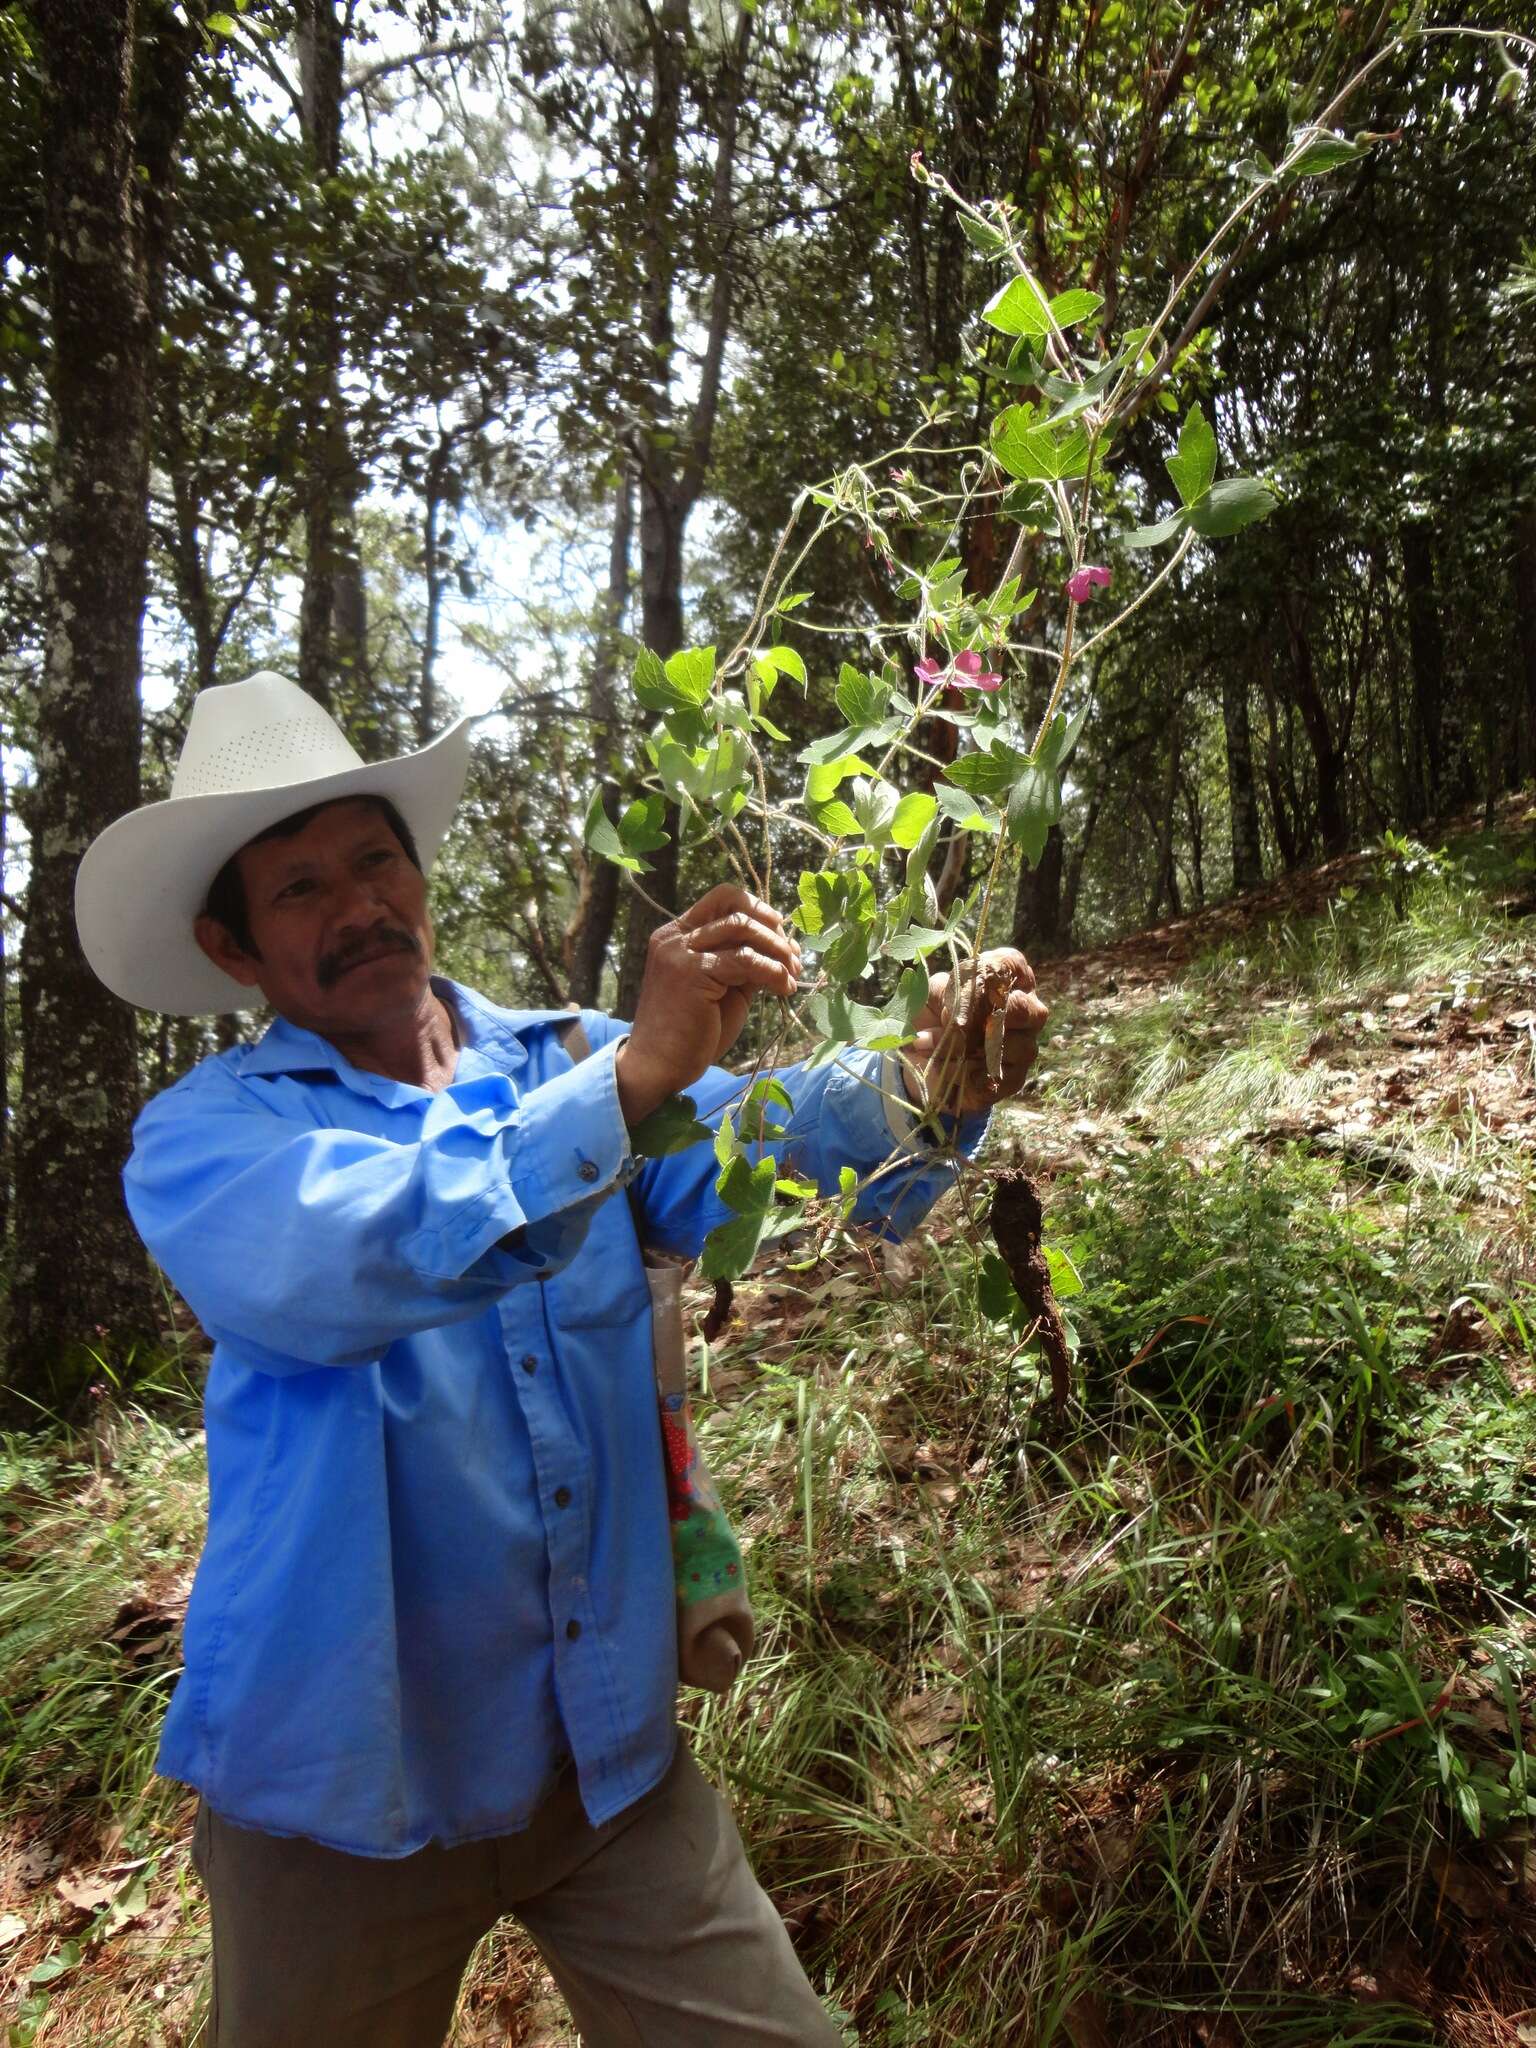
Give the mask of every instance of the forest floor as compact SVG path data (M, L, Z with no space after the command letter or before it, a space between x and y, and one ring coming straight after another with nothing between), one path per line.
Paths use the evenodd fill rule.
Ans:
M899 1253L781 1239L705 1358L705 1448L746 1544L761 1650L732 1699L688 1705L700 1756L732 1794L750 1846L850 2044L1102 2048L1109 2043L1531 2047L1536 2026L1536 810L1525 804L1404 881L1399 907L1368 856L1041 971L1054 1016L1036 1082L997 1122L983 1166L1025 1161L1045 1186L1052 1262L1078 1347L1072 1401L1056 1414L1034 1349L983 1259L984 1172ZM206 1914L185 1860L191 1801L150 1774L201 1525L204 1457L191 1396L168 1385L71 1436L8 1442L0 1453L0 1987L12 2047L191 2048L206 2012ZM536 1958L511 1929L485 1943L460 2002L455 2048L567 2048L573 2039Z

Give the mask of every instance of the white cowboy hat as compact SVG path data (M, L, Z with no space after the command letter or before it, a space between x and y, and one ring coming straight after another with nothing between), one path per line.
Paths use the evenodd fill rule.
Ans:
M197 696L168 799L133 811L110 825L89 847L76 874L75 913L82 948L92 969L112 991L140 1008L189 1015L258 1007L261 991L242 987L210 962L196 944L192 925L221 866L244 844L293 813L326 802L376 794L391 801L412 832L424 869L430 868L457 806L468 773L470 720L462 719L419 752L381 763L364 763L329 714L300 687L269 671L237 683L206 688Z

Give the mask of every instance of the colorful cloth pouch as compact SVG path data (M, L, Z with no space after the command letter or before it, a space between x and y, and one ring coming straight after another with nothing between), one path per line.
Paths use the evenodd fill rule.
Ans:
M688 1396L687 1342L681 1287L690 1262L674 1260L646 1249L641 1241L651 1301L654 1357L675 1579L679 1675L682 1683L717 1693L728 1691L754 1647L755 1634L741 1551L700 1453ZM580 1022L573 1021L558 1034L574 1063L586 1058L592 1049Z
M719 1693L728 1691L754 1647L754 1629L740 1548L700 1452L687 1391L687 1350L682 1295L685 1267L647 1252L646 1269L651 1295L654 1349L677 1603L679 1670L683 1683Z

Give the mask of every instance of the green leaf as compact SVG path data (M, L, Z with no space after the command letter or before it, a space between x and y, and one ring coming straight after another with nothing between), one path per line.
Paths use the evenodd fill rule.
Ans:
M934 793L941 813L951 819L960 830L994 832L999 829L999 819L995 810L981 796L945 781L936 784Z
M993 256L1005 253L1008 246L1007 237L999 230L962 212L958 217L962 231L973 246L985 256Z
M736 1153L718 1178L716 1191L727 1208L740 1215L764 1214L772 1205L775 1180L779 1170L775 1159L768 1157L752 1161L744 1154Z
M997 330L1007 334L1043 337L1052 333L1052 322L1047 303L1032 282L1023 275L1012 279L998 291L983 310L982 318Z
M795 921L808 938L832 937L847 925L866 926L873 921L877 908L873 885L868 874L861 867L838 870L804 871L799 878L800 909L795 913Z
M660 828L665 809L665 798L659 794L631 803L615 826L603 809L602 793L594 792L584 823L584 841L600 856L634 873L650 872L651 865L639 856L667 842L668 835Z
M813 593L806 591L793 593L779 601L774 608L777 614L783 614L797 609L809 601Z
M998 508L1003 516L1035 531L1054 533L1060 528L1056 508L1041 483L1015 481L1005 491Z
M1165 465L1186 509L1202 498L1210 488L1215 475L1217 456L1217 441L1213 430L1205 420L1200 406L1196 404L1189 409L1181 430L1177 453L1167 458Z
M709 698L715 671L715 651L712 647L704 650L685 650L673 655L665 664L649 649L642 649L637 657L633 674L635 695L644 707L663 714L676 711L697 712Z
M992 1320L1002 1322L1012 1321L1023 1312L1023 1304L1014 1286L1009 1269L1001 1256L993 1250L983 1253L977 1277L977 1300L982 1313Z
M916 848L938 812L935 797L924 792L912 792L900 799L889 822L889 837L894 844L904 849Z
M817 828L832 839L855 837L859 834L858 820L846 802L836 799L814 804L808 797L805 801L806 811Z
M659 710L669 709L676 700L676 694L668 683L662 661L651 649L642 647L636 657L632 674L632 681L636 696L645 708Z
M794 648L785 644L777 644L765 650L760 650L756 658L759 662L781 674L789 676L804 688L807 684L807 672L803 658Z
M890 696L890 684L862 672L850 664L843 663L833 700L851 728L874 727L884 718Z
M760 1078L749 1091L740 1108L739 1123L742 1130L748 1131L753 1144L784 1136L784 1125L768 1119L769 1109L781 1109L787 1118L793 1115L795 1105L783 1084L770 1074Z
M662 1157L687 1149L697 1143L713 1143L716 1132L697 1119L695 1100L685 1095L673 1095L630 1130L630 1147L635 1156Z
M995 796L1011 788L1027 758L1011 747L1000 744L988 752L980 751L962 755L946 766L945 773L947 780L971 795Z
M1052 769L1059 769L1074 749L1088 715L1089 706L1085 704L1069 721L1064 713L1057 713L1037 752L1036 758L1040 765Z
M897 808L898 796L894 788L881 778L865 779L857 778L853 786L853 809L863 834L872 845L882 845L888 836L888 828Z
M1050 310L1058 327L1065 328L1077 324L1090 317L1104 304L1104 296L1085 289L1071 289L1050 300Z
M1288 166L1288 175L1296 177L1323 175L1360 158L1366 153L1362 146L1339 135L1320 131L1308 142L1294 162Z
M758 1250L768 1218L767 1212L748 1216L734 1217L711 1230L705 1238L701 1251L699 1271L702 1278L736 1280L749 1270Z
M668 658L665 664L666 676L687 703L697 708L707 700L714 682L716 667L716 649L711 646L703 649L680 650Z
M1035 407L1023 405L1006 409L993 423L990 451L1001 467L1010 475L1026 482L1052 482L1086 475L1091 442L1087 427L1079 422L1057 427L1035 421Z
M1256 478L1233 478L1215 484L1203 501L1188 510L1188 523L1204 538L1226 537L1269 515L1275 508L1277 501L1268 487Z
M914 1033L916 1020L928 1001L930 982L926 969L919 964L910 965L899 979L896 992L895 1007L903 1022L905 1035L910 1037Z
M821 955L821 969L833 983L849 984L860 979L867 970L872 952L874 936L869 924L851 924L825 945Z
M1025 761L1010 793L1007 814L1008 836L1019 846L1030 866L1037 865L1044 851L1050 826L1059 821L1062 813L1062 798L1058 771L1033 761Z
M1048 1266L1052 1289L1058 1300L1068 1300L1084 1292L1084 1284L1074 1262L1066 1251L1045 1241L1041 1247Z
M1155 524L1135 529L1121 538L1121 545L1130 550L1139 550L1161 545L1182 529L1189 521L1183 508Z
M692 792L698 800L722 807L741 786L747 771L748 753L746 742L735 733L726 732L705 752Z
M815 1184L801 1179L782 1176L775 1181L775 1194L803 1201L817 1198L819 1191Z
M893 716L877 725L852 727L810 743L799 751L797 759L804 764L820 765L839 758L854 758L866 747L872 749L884 745L901 731L904 723L902 716Z
M887 956L899 961L919 960L924 958L947 940L950 935L944 930L913 924L904 931L887 938L881 950Z
M775 1188L779 1170L776 1160L770 1156L754 1162L738 1153L719 1176L715 1187L726 1207L733 1211L733 1219L710 1232L703 1246L700 1270L703 1278L739 1278L752 1263L773 1208Z
M237 26L235 19L228 14L220 12L211 14L206 17L205 25L210 33L223 37L227 37L235 33Z
M1037 337L1021 336L1013 344L1005 366L1000 374L1003 382L1026 386L1040 384L1045 373L1040 349L1042 345Z
M817 805L830 799L848 776L865 770L866 764L856 755L850 754L811 764L807 775L803 800L809 805Z
M818 1058L827 1056L850 1044L860 1043L864 1033L882 1028L881 1014L869 1006L854 1002L843 989L831 989L811 997L807 1007L824 1040L817 1050Z
M27 1979L29 1984L36 1985L50 1982L77 1966L81 1955L81 1943L75 1939L65 1940L55 1953L36 1965L30 1972Z
M835 878L825 872L801 871L797 887L800 908L795 917L795 921L806 936L813 938L819 936L825 927L826 917L822 891L819 885L823 882L830 882Z
M662 796L656 792L627 806L618 823L618 835L626 853L634 857L655 850L668 842L669 835L663 828L666 807Z

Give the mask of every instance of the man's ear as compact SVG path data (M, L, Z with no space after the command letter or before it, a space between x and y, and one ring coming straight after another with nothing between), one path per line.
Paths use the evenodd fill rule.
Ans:
M257 986L261 963L242 949L222 922L203 912L194 919L194 935L199 948L213 964L241 985L247 987Z

